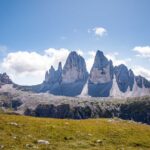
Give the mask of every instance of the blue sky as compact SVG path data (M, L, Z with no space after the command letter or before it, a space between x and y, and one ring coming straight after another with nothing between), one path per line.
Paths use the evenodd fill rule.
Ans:
M150 60L150 8L149 10L150 0L75 0L10 0L0 0L0 59L1 67L0 71L6 71L17 83L21 82L24 84L35 84L42 81L43 73L48 66L43 67L40 71L43 70L39 79L39 77L34 80L32 78L36 74L35 70L38 71L38 68L31 67L31 70L25 71L25 67L32 64L36 65L33 60L25 64L19 60L18 56L25 55L30 60L34 54L38 56L37 60L43 58L46 54L46 50L51 50L48 48L53 48L53 52L49 58L56 56L55 52L60 51L61 48L67 49L65 54L67 55L67 50L81 50L83 56L87 59L92 59L90 54L98 49L102 50L110 59L114 59L114 61L123 62L131 68L138 74L141 74L150 79L150 68L149 64ZM23 67L25 72L19 72L21 64ZM105 29L105 32L98 30L99 29ZM20 62L20 66L14 66ZM31 78L26 79L27 74ZM51 63L56 61L48 62L46 57L46 62Z

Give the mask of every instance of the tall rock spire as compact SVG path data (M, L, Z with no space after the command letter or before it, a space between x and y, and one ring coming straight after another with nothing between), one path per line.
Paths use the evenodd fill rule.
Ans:
M75 51L74 51L70 53L68 57L64 66L63 71L62 82L65 83L72 83L76 81L82 80L86 80L87 78L88 72L87 74L86 65L84 58L76 53Z
M102 52L98 50L96 54L93 66L90 72L90 82L97 84L98 83L106 83L111 81L112 79L113 74L113 70L112 61L108 61L108 59L104 56L103 52Z

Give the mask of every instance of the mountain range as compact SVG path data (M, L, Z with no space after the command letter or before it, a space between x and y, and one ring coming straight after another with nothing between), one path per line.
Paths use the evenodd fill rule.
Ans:
M124 64L118 66L114 66L112 61L107 59L103 52L98 50L95 57L93 65L89 73L88 72L86 66L85 59L74 51L70 52L69 56L67 58L66 62L63 67L60 61L56 70L53 66L45 73L45 78L42 84L31 86L21 86L15 85L24 90L30 90L38 93L42 93L46 92L50 93L54 95L69 96L73 97L76 96L85 97L83 96L100 97L134 97L145 96L150 95L150 82L145 78L141 76L136 76L132 70L127 68ZM0 84L4 83L12 83L8 76L5 72L4 74L0 74Z
M132 70L127 68L126 66L122 64L118 66L114 66L112 61L107 59L104 55L102 51L97 51L93 65L89 73L86 68L86 64L84 58L75 52L71 52L68 57L63 67L60 61L56 70L53 66L45 73L45 79L41 84L32 86L23 86L15 84L9 77L6 73L0 74L0 111L8 112L9 113L11 109L13 111L10 113L33 116L41 117L60 118L83 119L92 118L107 118L116 117L150 124L150 82L142 76L135 76Z

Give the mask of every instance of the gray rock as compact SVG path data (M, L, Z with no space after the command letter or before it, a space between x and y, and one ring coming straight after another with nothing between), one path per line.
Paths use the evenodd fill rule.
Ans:
M47 71L45 75L45 80L41 86L40 90L41 92L48 91L52 94L57 95L71 96L75 96L79 95L82 91L84 85L87 79L88 75L86 68L85 60L79 55L75 52L71 52L68 57L64 66L62 70L62 66L61 62L59 63L58 68L56 71L52 66L51 68L48 73Z
M46 145L50 144L49 141L45 140L37 140L37 143L40 144Z
M108 59L104 56L103 52L102 52L98 50L96 54L93 66L90 72L90 74L88 86L89 95L91 96L98 97L108 97L112 86L113 70L113 68L112 61L108 61Z
M120 90L120 91L125 92L127 91L130 81L130 78L128 69L125 65L121 64L122 65L117 66L114 68L114 72L116 79L116 81Z
M0 85L7 84L12 84L12 82L8 75L5 73L1 74L0 75Z
M62 82L65 83L72 83L78 81L83 81L87 79L88 74L86 68L86 64L84 58L76 53L75 51L74 51L70 53L67 59L63 69L63 75L62 75L63 77Z

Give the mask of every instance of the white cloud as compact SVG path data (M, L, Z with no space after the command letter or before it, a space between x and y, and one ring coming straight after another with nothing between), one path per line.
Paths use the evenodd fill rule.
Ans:
M137 56L145 57L146 58L150 58L150 46L137 46L133 48L133 52L134 51L138 53Z
M96 27L92 29L92 30L96 36L101 37L102 37L107 34L107 30L105 28L101 27ZM89 33L92 31L88 30Z
M120 59L119 57L119 53L117 52L112 53L106 54L106 56L108 59L113 61L113 65L116 66L122 64L127 65L131 60L131 58L124 59Z
M77 52L80 56L83 56L84 54L84 52L80 49L78 49Z
M141 66L135 66L132 68L136 76L137 75L141 75L148 79L149 81L150 79L150 70L145 68Z
M94 60L96 53L95 51L88 51L87 54L87 59L85 59L88 72L90 72L91 69L94 62Z
M54 65L54 67L58 67L57 66L60 60L61 61L63 65L69 53L69 50L64 48L58 49L50 48L46 50L45 49L44 54L36 53L38 52L19 51L11 53L8 53L7 57L5 58L4 59L1 65L2 71L7 72L16 83L23 84L36 84L42 82L44 78L45 71L49 69L51 65Z

